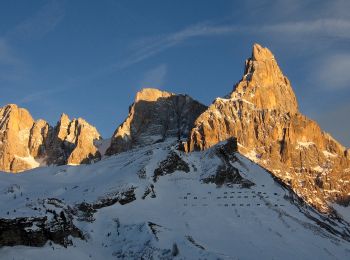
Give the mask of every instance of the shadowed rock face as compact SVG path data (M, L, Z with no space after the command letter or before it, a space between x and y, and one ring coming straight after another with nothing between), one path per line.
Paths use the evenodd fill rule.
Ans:
M134 103L131 107L127 118L118 128L115 132L112 138L111 145L107 150L106 154L110 155L128 150L134 147L147 145L164 140L169 137L176 137L179 139L188 137L190 131L196 118L207 108L203 105L186 95L179 95L155 89L146 88L137 93Z
M0 219L0 248L4 246L16 246L21 245L35 247L43 247L48 241L52 241L65 247L72 245L71 237L74 237L84 239L82 232L74 225L72 219L62 211L61 214L55 216L53 220L49 221L47 217L26 218L26 217L11 219Z
M156 182L160 176L162 176L173 173L176 171L179 171L187 173L191 171L188 164L183 160L181 158L177 153L173 152L172 151L164 161L160 162L159 167L154 170L153 181Z
M350 180L350 167L349 152L328 134L322 131L318 124L300 113L294 93L288 79L283 75L270 51L256 44L253 48L252 57L246 61L245 74L242 79L235 87L232 93L226 98L217 98L209 108L202 114L197 119L185 147L186 151L203 150L231 137L237 137L239 152L270 171L288 185L309 203L322 211L329 211L328 201L349 204Z
M69 120L68 116L63 114L56 127L52 128L46 121L40 119L35 122L28 111L13 104L0 108L0 170L8 172L19 172L37 167L41 164L75 164L88 163L101 157L93 142L101 137L96 129L90 125L83 119L77 119Z
M226 143L217 147L215 152L218 157L221 161L221 164L218 165L215 175L212 175L203 179L203 183L215 183L219 187L225 185L231 187L238 184L243 188L249 188L255 184L247 179L243 178L238 169L234 167L231 163L237 161L236 155L237 149L237 138L229 138Z

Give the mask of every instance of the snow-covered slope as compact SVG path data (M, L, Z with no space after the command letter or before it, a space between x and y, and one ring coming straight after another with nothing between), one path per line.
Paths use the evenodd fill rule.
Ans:
M289 189L283 186L266 171L241 155L232 152L231 142L221 143L203 152L182 153L177 150L175 139L111 156L91 165L50 167L40 168L18 175L0 173L0 245L15 245L0 247L0 259L9 259L130 259L223 259L350 259L350 240L349 225L337 215L329 216L321 215L298 199ZM341 214L348 214L350 210L343 208ZM21 234L22 240L16 240L17 234ZM44 245L40 247L30 247L25 245Z

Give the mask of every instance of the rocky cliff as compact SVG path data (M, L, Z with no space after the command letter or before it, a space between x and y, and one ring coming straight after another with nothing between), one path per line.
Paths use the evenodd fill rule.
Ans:
M40 164L33 158L32 154L39 153L40 144L37 144L36 140L30 138L33 125L36 125L35 132L33 128L33 132L37 133L38 125L34 123L34 121L29 112L24 109L19 108L15 105L11 104L0 109L0 169L4 171L13 171L15 172L34 167ZM39 137L35 137L35 139L40 139Z
M0 108L0 170L8 172L19 172L37 167L41 165L52 164L75 164L88 163L101 157L94 144L94 140L101 138L97 130L82 119L77 119L69 120L68 116L62 115L56 127L52 127L45 121L40 119L35 121L27 110L19 107L13 104Z
M300 113L295 95L289 81L282 73L272 53L268 49L255 44L253 48L252 57L245 62L245 73L243 77L235 86L231 94L225 98L217 98L209 108L199 116L187 142L184 146L185 150L189 151L206 149L221 141L233 136L237 138L239 152L270 171L274 175L290 186L295 192L309 203L322 211L329 211L329 202L349 204L350 200L350 167L349 152L328 134L322 131L318 124Z
M110 155L128 150L134 147L147 145L164 140L169 137L175 137L179 139L188 137L188 136L195 120L207 107L194 100L190 97L186 95L179 95L163 91L157 89L145 88L136 94L135 100L130 108L128 117L117 129L114 134L111 141L111 145L107 150L106 154Z
M101 155L93 142L102 138L101 137L96 128L92 126L83 119L81 118L70 120L67 114L62 114L56 126L52 131L49 143L46 145L49 147L48 152L48 162L51 164L56 164L60 165L65 164L76 165L84 163L90 163L91 161L100 160Z

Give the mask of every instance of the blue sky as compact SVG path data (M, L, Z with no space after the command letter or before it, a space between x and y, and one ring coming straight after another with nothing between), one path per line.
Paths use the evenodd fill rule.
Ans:
M231 91L234 84L242 77L244 62L250 55L252 44L257 42L271 49L285 74L290 80L297 95L301 111L319 122L321 126L344 144L350 147L350 11L350 1L291 0L229 1L182 0L176 1L121 1L104 0L98 1L53 1L35 0L31 1L3 0L0 4L0 106L10 103L15 103L30 110L34 118L44 118L54 125L63 111L73 117L82 117L97 127L105 138L109 137L127 115L129 106L133 101L135 93L143 87L154 87L178 93L185 93L206 104L210 104L216 97L225 95Z

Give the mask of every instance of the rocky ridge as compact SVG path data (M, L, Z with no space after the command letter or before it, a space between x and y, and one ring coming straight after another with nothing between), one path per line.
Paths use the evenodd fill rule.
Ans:
M51 127L47 122L41 119L35 121L26 109L20 108L17 105L11 104L0 108L0 170L2 171L15 173L34 168L41 165L52 164L75 164L88 163L101 157L93 143L95 139L100 139L100 135L96 129L81 118L70 120L67 115L63 114L55 127Z
M325 212L330 210L330 201L346 205L350 203L350 152L328 134L322 131L318 124L299 112L297 100L289 80L283 74L270 50L255 43L251 58L246 61L243 78L236 84L233 91L224 98L218 98L208 108L186 95L181 95L150 88L143 89L137 93L134 103L130 107L128 117L116 130L111 139L111 144L105 154L110 155L161 142L170 137L185 141L180 147L186 151L204 150L222 141L235 137L239 152L266 169L289 186L308 203ZM18 172L47 164L68 164L75 165L99 160L102 156L93 142L101 138L97 130L81 118L71 120L63 113L56 126L52 127L44 120L34 121L29 112L13 104L0 109L0 170L11 172Z
M268 170L288 185L300 196L306 201L320 210L326 212L330 210L329 202L335 202L349 205L350 199L350 167L349 152L340 144L328 134L322 131L318 124L300 113L295 95L288 79L282 73L272 53L268 49L255 44L253 48L252 57L245 62L245 73L241 81L237 83L232 93L225 98L217 98L209 108L197 118L188 140L184 145L185 151L203 150L231 137L237 138L239 152Z

